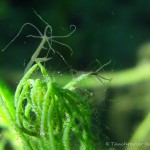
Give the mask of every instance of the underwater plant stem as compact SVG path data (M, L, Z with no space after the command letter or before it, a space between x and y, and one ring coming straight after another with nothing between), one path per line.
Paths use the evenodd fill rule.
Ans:
M70 150L70 132L72 124L71 121L69 114L67 117L68 117L66 121L65 123L64 121L64 126L66 126L64 130L63 136L63 140L64 148L66 150Z
M32 150L31 146L28 140L24 135L23 133L22 135L22 130L18 127L11 115L10 111L9 110L4 102L3 98L0 92L0 103L3 107L3 109L5 112L5 113L7 116L11 124L19 135L20 137L21 135L21 139L22 138L24 143L25 143L26 148L30 149L31 150Z
M2 107L3 105L3 111L4 109L5 113L7 116L12 126L14 126L14 122L15 122L10 112L3 99L3 97L1 91L0 92L0 103Z
M23 86L25 82L26 80L27 82L27 80L36 69L38 66L36 63L24 76L19 83L16 90L14 98L15 100L15 106L17 106L17 104L21 91Z
M74 78L74 79L62 88L66 89L70 89L74 88L74 85L78 84L80 81L85 79L91 74L89 73L85 74L84 74L78 77L79 78Z
M28 87L28 85L25 85L23 89L21 94L20 94L18 102L18 106L16 108L16 122L19 127L23 126L22 125L22 120L20 116L20 114L22 111L22 103L24 99L24 95L27 91Z
M52 91L51 95L52 97L51 98L51 102L48 113L48 119L49 117L48 122L48 126L49 136L50 140L51 150L56 150L56 144L54 132L54 109L55 97Z
M47 127L47 123L46 123L48 116L48 109L50 104L49 97L50 99L51 90L52 86L51 88L51 83L47 84L48 89L44 99L45 99L43 103L42 109L43 109L41 116L41 125L40 130L41 136L42 136L44 140L46 140L46 136L47 130L46 131Z
M137 145L139 146L127 146L125 150L135 150L148 149L145 147L148 147L148 145L144 145L144 143L148 143L149 141L150 125L149 127L150 119L150 111L145 118L134 133L129 142L130 143L143 143L143 145L141 146Z

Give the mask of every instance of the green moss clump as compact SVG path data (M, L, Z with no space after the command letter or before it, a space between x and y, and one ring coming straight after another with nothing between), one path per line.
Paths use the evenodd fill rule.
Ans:
M14 97L15 101L14 102L15 114L11 116L11 111L1 98L1 101L7 110L7 114L9 117L13 126L15 127L25 145L25 149L32 150L65 150L77 149L84 150L94 150L94 145L90 129L91 119L91 112L88 105L88 101L80 95L73 91L73 85L78 82L79 79L73 81L73 84L69 84L61 88L56 82L51 79L46 70L39 62L33 66L30 69L24 76L18 85ZM38 68L40 68L43 78L32 78L33 74ZM85 74L79 77L81 78L85 78Z

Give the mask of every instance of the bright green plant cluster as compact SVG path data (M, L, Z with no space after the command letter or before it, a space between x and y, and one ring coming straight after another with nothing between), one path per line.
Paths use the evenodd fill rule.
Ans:
M91 112L88 105L88 101L78 94L72 90L74 85L89 75L90 74L85 74L73 80L64 87L60 87L56 82L51 79L46 70L39 62L33 66L30 69L24 76L18 85L15 93L14 100L14 104L12 103L6 104L10 100L5 100L1 93L1 97L0 101L3 106L8 117L14 127L21 137L24 144L25 149L32 150L68 150L72 149L89 150L94 150L94 145L90 129L91 119ZM40 68L42 76L43 77L35 79L31 76L33 76L34 72L38 70Z
M53 36L51 26L46 22L35 12L38 17L46 24L44 34L41 33L37 27L30 23L25 23L22 27L17 35L3 50L4 51L19 35L23 28L27 25L29 25L36 29L40 36L28 35L28 37L41 38L42 40L37 49L33 55L25 70L25 73L18 85L14 96L14 100L10 100L6 92L4 92L2 86L0 89L0 103L4 111L12 125L20 136L24 144L24 148L28 150L71 150L75 149L84 150L94 150L94 145L93 140L91 132L91 111L88 104L88 100L84 97L83 97L74 90L76 85L82 80L86 78L91 75L97 75L99 69L95 72L91 72L80 76L74 79L67 84L63 87L59 86L48 74L45 68L41 64L40 62L50 60L47 57L41 58L38 57L41 50L45 48L44 46L47 42L48 46L48 53L50 49L55 53L59 54L66 64L67 63L61 54L57 51L52 48L52 42L68 47L72 52L72 49L67 45L54 39L60 38L64 38L68 37L75 31L76 27L72 25L74 28L70 33L64 36ZM35 79L34 73L38 71L40 68L40 72ZM47 35L47 32L50 33L50 36ZM34 61L37 64L33 65Z

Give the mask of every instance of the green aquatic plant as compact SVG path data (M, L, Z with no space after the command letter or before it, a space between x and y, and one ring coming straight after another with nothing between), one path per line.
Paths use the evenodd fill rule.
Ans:
M43 35L36 26L30 23L24 24L17 35L3 50L4 51L19 35L23 28L27 25L34 27L38 32L41 36L28 35L28 37L41 38L42 40L26 67L24 76L20 81L17 87L13 98L9 99L9 97L0 85L0 103L7 117L11 124L19 135L22 140L24 144L24 148L28 150L71 150L75 149L84 150L94 150L93 136L91 132L91 112L88 99L75 91L81 81L91 76L95 76L101 78L98 74L99 71L103 66L98 69L94 72L85 73L76 78L72 79L70 82L63 86L60 86L48 73L44 66L42 66L41 62L49 60L47 56L43 58L38 58L39 54L43 48L44 49L46 48L44 46L47 42L48 46L48 53L50 49L55 53L59 54L63 60L67 63L61 54L57 51L52 48L52 42L60 44L67 47L72 51L72 49L67 45L60 42L54 39L69 37L76 29L75 25L73 31L68 34L64 36L53 36L51 26L46 22L35 12L38 17L47 25ZM46 35L50 33L50 36ZM36 63L33 65L34 61ZM35 77L35 72L37 74Z
M64 150L68 150L73 149L74 145L77 145L75 149L88 150L94 149L94 145L90 129L91 119L91 112L88 105L88 101L80 95L72 90L73 86L69 82L65 87L60 87L56 82L51 79L46 70L39 62L33 66L28 71L21 80L17 87L14 98L14 103L8 99L6 94L5 96L1 88L0 95L1 95L0 102L8 117L11 123L16 130L19 134L23 141L25 145L25 149L42 150ZM42 77L36 79L32 78L34 72L38 70L39 67L41 71ZM76 79L77 82L85 78L85 75L82 75ZM73 83L75 84L75 79Z

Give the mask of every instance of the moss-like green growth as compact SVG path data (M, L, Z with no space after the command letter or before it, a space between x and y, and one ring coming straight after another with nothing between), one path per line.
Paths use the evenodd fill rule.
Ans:
M24 148L28 150L69 150L73 149L88 150L94 150L94 145L90 129L91 121L91 112L88 105L88 100L80 95L74 91L75 85L90 75L96 75L92 72L84 74L73 80L63 87L59 86L58 83L51 79L46 70L41 64L40 62L50 60L46 57L42 58L38 58L39 54L44 47L47 42L48 46L48 53L50 49L55 53L59 54L66 64L67 63L62 55L57 51L52 48L52 42L65 46L72 51L72 49L67 45L54 39L61 38L65 38L70 36L76 29L75 25L70 25L74 28L70 33L64 36L53 36L51 26L45 21L35 12L39 18L46 26L43 35L36 26L30 23L25 23L21 28L18 34L14 38L3 50L3 51L18 37L22 30L26 25L30 25L38 32L40 36L27 35L28 37L41 38L42 40L34 54L32 56L30 61L26 67L24 76L19 83L16 90L14 97L14 101L10 102L6 95L3 95L3 89L1 88L0 98L0 102L5 112L11 123L22 139L24 143ZM33 74L40 69L40 73L42 77L35 78ZM33 65L34 61L37 64ZM47 36L47 32L49 33Z
M94 150L94 144L92 139L92 135L90 130L91 118L91 112L88 105L88 101L83 97L72 90L75 83L78 83L79 78L82 79L89 74L80 76L76 81L78 82L73 81L74 84L69 84L61 88L56 82L51 79L46 70L39 62L33 66L30 69L24 76L18 85L15 93L14 102L14 107L12 103L6 105L4 98L2 97L0 101L8 116L12 124L21 137L24 144L25 149L32 150L68 150L73 149L90 150ZM34 72L38 70L39 67L41 71L42 78L37 78L35 79L32 77Z

